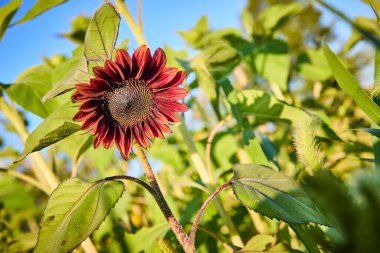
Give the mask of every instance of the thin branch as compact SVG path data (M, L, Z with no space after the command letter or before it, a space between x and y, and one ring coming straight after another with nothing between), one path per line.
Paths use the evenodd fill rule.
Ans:
M211 201L223 190L232 186L233 181L230 181L224 184L220 187L211 195L209 197L204 203L197 214L197 215L194 221L189 237L186 247L195 250L195 238L198 225L203 214L205 210Z

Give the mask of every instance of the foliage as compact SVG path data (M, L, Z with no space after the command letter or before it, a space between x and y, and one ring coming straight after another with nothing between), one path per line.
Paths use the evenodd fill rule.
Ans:
M177 52L168 45L162 46L166 52L167 64L187 71L188 77L183 85L191 94L184 100L190 110L181 116L183 122L172 126L173 133L154 141L146 153L152 165L157 168L157 180L172 212L194 243L196 252L379 252L380 174L379 124L380 118L378 89L380 65L378 39L367 34L379 34L379 21L368 17L358 17L351 23L353 30L350 38L333 51L330 46L339 34L334 34L334 26L321 24L321 10L310 2L287 0L249 0L241 15L242 29L211 29L205 15L190 30L178 32L188 47ZM136 155L132 155L130 161L125 161L112 149L93 149L93 139L73 118L78 109L70 100L75 84L88 81L94 67L113 57L121 19L125 18L137 38L141 41L142 29L134 21L123 1L100 5L92 17L78 16L71 23L72 31L59 34L78 45L71 55L57 55L25 70L10 84L0 83L0 122L6 131L2 137L16 136L22 141L22 149L14 142L0 148L0 252L48 252L87 251L91 244L100 252L192 252L192 245L184 246L165 219L154 184L128 175L140 173ZM19 25L66 1L37 1L19 21L13 21L14 15L23 2L13 0L0 7L0 40L10 25ZM374 65L375 88L372 94L361 85L360 74L369 63ZM27 130L28 118L40 117L41 122L30 134ZM367 54L362 45L375 48L376 56ZM372 1L365 1L378 13L378 6ZM126 40L116 47L126 48L130 37ZM92 240L82 243L88 237Z

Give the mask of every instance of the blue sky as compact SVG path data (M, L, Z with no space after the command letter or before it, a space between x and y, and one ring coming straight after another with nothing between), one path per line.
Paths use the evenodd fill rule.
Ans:
M76 46L67 40L57 37L58 33L70 31L70 22L77 14L91 15L104 2L100 0L71 0L66 3L52 9L31 21L8 29L0 45L0 57L3 63L0 69L0 82L11 83L22 71L31 66L40 63L42 56L51 56L57 53L69 54ZM192 28L202 15L208 15L210 28L240 27L240 13L246 3L246 0L206 0L200 1L188 0L184 1L172 0L161 1L153 0L143 0L143 10L144 32L151 48L162 47L165 43L176 49L185 48L184 40L175 32ZM369 7L359 0L329 0L329 2L352 18L362 15L367 16L373 16ZM119 39L130 38L132 47L137 47L126 24L122 21L120 29ZM19 19L37 1L33 0L24 0L22 7L16 14L15 20ZM341 31L340 35L344 40L350 33L349 27L341 21L337 28ZM137 0L126 0L133 14L137 14ZM334 19L327 11L323 19L327 21ZM4 5L9 0L0 0L0 6Z

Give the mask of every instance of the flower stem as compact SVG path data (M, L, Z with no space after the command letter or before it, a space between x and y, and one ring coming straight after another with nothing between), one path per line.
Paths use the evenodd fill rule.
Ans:
M220 187L211 195L209 197L204 203L197 214L197 215L194 221L189 237L186 247L186 248L191 249L194 251L195 251L195 238L198 225L203 214L205 210L211 201L216 198L219 193L223 190L231 186L232 186L232 181L230 181L224 184Z
M142 27L141 27L136 23L131 14L124 1L122 0L115 0L115 2L117 9L119 12L124 18L131 30L137 41L140 45L143 44L147 44L142 32Z
M146 177L150 185L154 191L154 196L160 208L168 222L172 230L180 243L186 252L192 252L185 249L185 246L187 242L187 236L182 227L177 220L173 214L164 197L159 187L157 180L151 167L147 159L143 150L139 145L135 143L134 146L134 150L141 163Z

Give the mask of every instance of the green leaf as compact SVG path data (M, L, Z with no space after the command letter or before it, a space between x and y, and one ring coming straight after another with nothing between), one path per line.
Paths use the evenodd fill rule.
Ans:
M197 23L195 27L187 31L182 31L178 32L185 40L187 44L195 48L199 48L201 46L199 42L200 42L203 37L204 36L209 32L208 21L206 16L202 16Z
M86 59L83 57L75 57L68 60L58 65L54 70L52 74L52 81L54 88L47 92L41 100L45 101L65 93L69 91L74 88L75 84L82 82L88 82L89 78L87 74L86 75L87 69Z
M301 224L290 224L290 226L297 235L302 241L306 247L308 251L308 252L313 253L320 253L320 252L317 241L316 242L316 237L312 232L313 228L309 225Z
M131 253L148 252L162 252L157 250L157 243L159 239L163 239L169 230L169 226L167 222L164 223L155 225L155 226L148 228L143 228L136 233L137 234L127 234L126 236L128 243L128 244L131 248L129 249Z
M0 42L12 18L15 14L19 8L22 2L22 0L12 0L7 4L5 5L0 8Z
M324 81L331 78L332 74L331 70L326 59L323 54L322 50L315 50L309 49L299 55L297 63L297 67L300 74L305 78L309 80L316 81Z
M284 4L277 4L272 6L268 8L264 11L260 13L259 18L262 23L264 28L266 32L267 33L271 34L272 33L277 29L281 27L290 17L300 12L303 8L303 3L301 2L296 2L298 3Z
M39 0L20 20L16 22L16 24L20 24L30 20L36 17L46 11L50 9L67 1L69 0Z
M23 209L34 208L34 201L31 194L28 190L28 187L26 187L18 181L10 176L4 173L0 172L0 190L1 188L0 195L0 203L4 205L4 207L8 209L13 211Z
M289 74L290 63L291 59L288 50L288 45L284 41L280 40L272 40L260 45L256 45L253 54L253 62L256 72L266 79L267 81L272 82L280 87L283 91L287 90L287 82Z
M331 50L326 43L323 43L322 47L326 58L329 64L335 78L337 82L343 91L347 93L359 106L367 115L370 119L380 126L380 109L377 105L362 89L357 81L351 73L347 69L338 58Z
M120 20L120 17L113 6L107 2L101 6L95 13L91 20L86 33L84 45L84 52L85 56L88 61L103 61L107 59L111 59L112 54L115 44L117 38Z
M240 252L257 252L264 251L267 247L268 245L269 247L274 239L271 235L260 234L254 236L250 239L249 240Z
M25 145L24 149L21 155L15 162L17 162L25 158L29 154L33 152L38 151L55 143L80 130L81 126L75 123L72 119L74 115L78 109L74 107L72 103L68 103L58 108L43 121L31 134L27 139Z
M244 164L246 165L235 165L233 169L234 171L234 176L232 180L234 193L241 203L247 207L265 216L293 224L305 224L312 222L325 225L329 224L325 218L316 208L313 202L310 198L300 187L294 180L282 173L265 166Z
M362 130L367 132L371 134L376 137L380 138L380 129L370 128L363 128L359 129L351 129L354 130Z
M293 126L304 123L305 119L311 117L307 112L299 108L288 105L285 103L278 100L274 97L267 93L261 90L249 89L250 90L245 90L237 94L237 101L231 101L231 103L238 104L243 114L248 115L254 115L257 122L258 121L278 121L291 122Z
M84 182L77 178L72 178L60 184L50 197L45 210L42 221L37 243L34 252L37 253L65 253L72 250L94 232L100 225L121 196L124 190L124 184L120 181L100 181L93 183Z
M57 101L53 101L51 100L44 103L42 102L42 98L51 88L51 81L52 69L45 64L41 64L29 68L23 72L18 76L13 84L8 87L5 91L16 103L26 110L31 112L43 118L47 117L58 105Z

